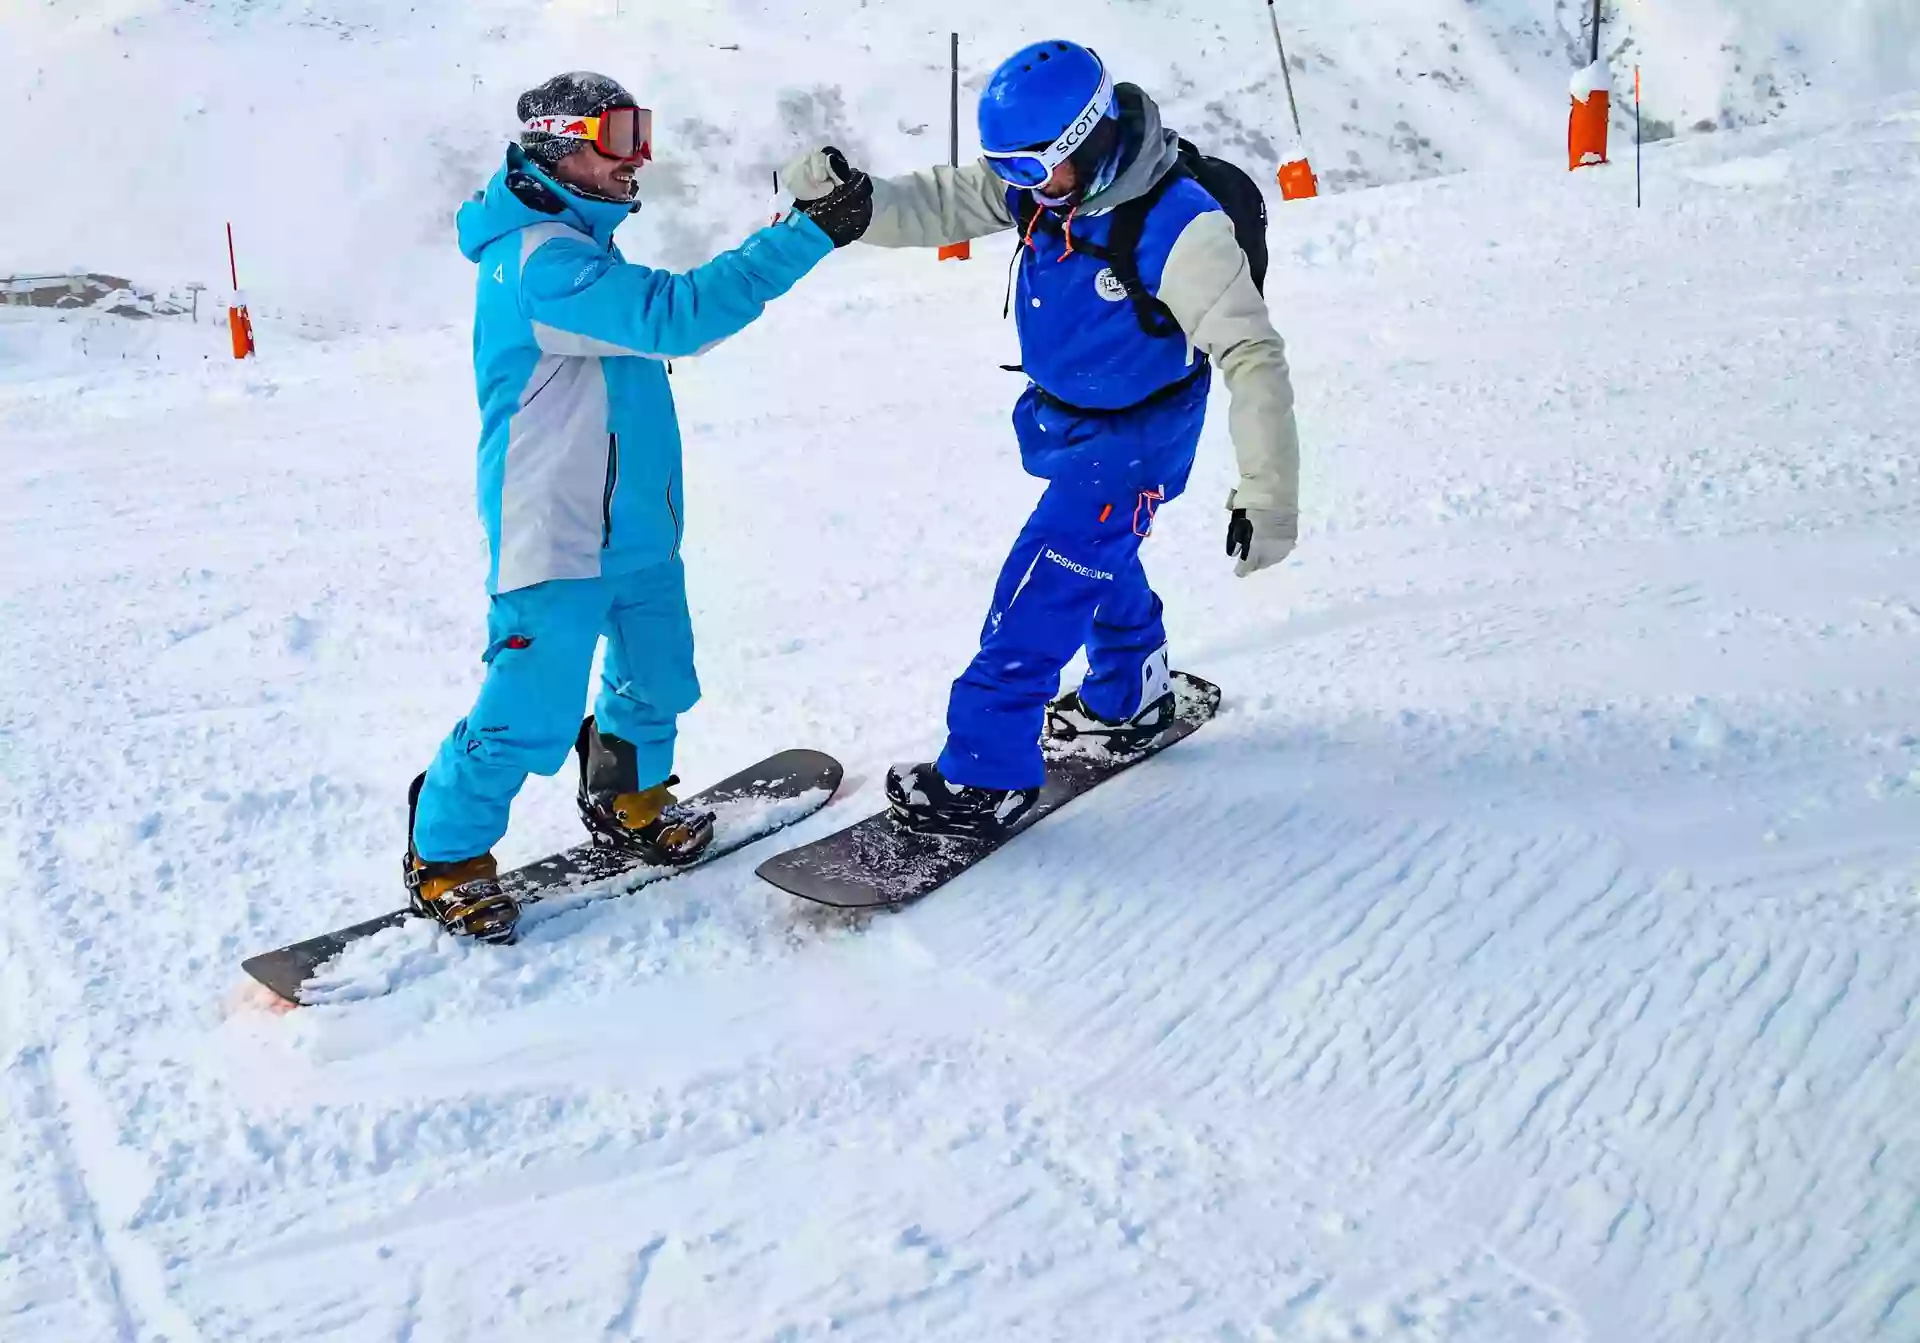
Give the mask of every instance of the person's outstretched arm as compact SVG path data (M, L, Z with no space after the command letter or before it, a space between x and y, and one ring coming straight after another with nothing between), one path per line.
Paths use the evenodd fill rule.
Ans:
M682 274L621 261L587 237L562 225L541 225L527 231L527 255L521 274L520 302L543 352L564 355L686 357L702 353L742 330L835 249L827 234L798 210L775 225L758 231L740 246Z
M873 179L873 218L861 241L877 246L895 248L947 246L1011 229L1015 223L1006 204L1006 184L980 163L955 168L943 165L898 177ZM781 188L800 202L821 199L841 184L830 164L831 147L823 147L795 159L780 174Z

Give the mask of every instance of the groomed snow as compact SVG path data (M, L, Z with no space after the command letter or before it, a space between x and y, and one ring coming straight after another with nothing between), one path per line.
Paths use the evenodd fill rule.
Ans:
M1286 570L1239 582L1220 548L1232 456L1218 415L1190 496L1165 508L1147 562L1168 599L1177 661L1227 688L1220 720L912 911L862 924L809 915L750 875L767 844L666 885L552 916L516 949L462 948L417 930L369 952L336 1002L277 1017L236 1000L242 957L394 905L404 787L477 686L484 560L470 501L474 423L464 329L427 327L324 341L263 321L256 364L220 362L215 327L0 320L0 1164L0 1331L10 1342L563 1339L1884 1340L1920 1339L1920 445L1920 321L1911 222L1920 216L1920 101L1853 118L1655 147L1641 213L1624 172L1486 172L1278 211L1271 299L1292 343L1308 459L1306 536ZM937 746L945 685L969 652L998 557L1037 491L1013 460L997 244L972 265L843 254L739 341L675 371L689 445L690 567L707 698L687 722L681 772L698 781L786 745L828 748L849 764L847 799L795 832L813 837L876 806L883 766ZM501 857L524 861L576 838L566 782L530 785Z

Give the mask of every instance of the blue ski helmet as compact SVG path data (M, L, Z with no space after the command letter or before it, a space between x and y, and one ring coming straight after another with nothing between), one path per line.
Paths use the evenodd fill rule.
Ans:
M1112 79L1096 52L1069 41L1049 40L1028 46L1000 64L988 82L979 102L978 119L982 148L989 167L1011 185L1032 189L1044 184L1063 161L1074 160L1084 184L1090 183L1119 146L1118 107Z

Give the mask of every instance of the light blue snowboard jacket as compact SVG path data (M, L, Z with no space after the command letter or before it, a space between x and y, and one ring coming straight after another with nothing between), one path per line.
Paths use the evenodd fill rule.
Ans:
M634 207L586 199L564 189L513 145L502 168L483 192L462 206L457 219L461 252L478 266L473 358L483 427L478 456L478 503L491 551L488 591L497 595L547 581L621 574L666 563L677 555L684 527L681 441L664 359L699 354L743 329L834 249L826 234L798 210L692 272L675 273L626 262L611 239Z

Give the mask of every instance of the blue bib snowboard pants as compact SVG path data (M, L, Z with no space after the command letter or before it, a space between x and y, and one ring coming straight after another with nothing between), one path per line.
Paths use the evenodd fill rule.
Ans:
M1045 769L1040 743L1046 704L1059 693L1061 671L1084 645L1090 667L1079 692L1088 708L1105 719L1127 719L1140 711L1147 661L1166 644L1161 601L1150 588L1139 555L1158 505L1184 488L1184 468L1170 489L1142 489L1117 499L1084 482L1056 481L1049 485L1016 542L999 577L976 657L952 688L948 717L949 736L937 768L952 782L984 788L1033 788L1044 783Z

